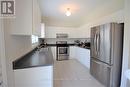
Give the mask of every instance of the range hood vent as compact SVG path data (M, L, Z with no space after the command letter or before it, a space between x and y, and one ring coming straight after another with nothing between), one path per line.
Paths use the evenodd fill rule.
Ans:
M68 38L68 34L64 33L57 33L56 36L56 38Z

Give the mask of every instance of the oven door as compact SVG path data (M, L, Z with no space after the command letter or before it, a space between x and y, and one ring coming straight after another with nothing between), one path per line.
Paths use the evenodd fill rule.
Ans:
M69 55L69 48L67 47L58 47L58 55Z

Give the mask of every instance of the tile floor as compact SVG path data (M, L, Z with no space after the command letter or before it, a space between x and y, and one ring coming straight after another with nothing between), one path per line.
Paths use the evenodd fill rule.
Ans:
M54 87L104 87L104 86L100 84L97 80L92 77L89 72L89 69L88 69L78 62L79 61L73 60L67 60L65 61L55 61L54 66Z

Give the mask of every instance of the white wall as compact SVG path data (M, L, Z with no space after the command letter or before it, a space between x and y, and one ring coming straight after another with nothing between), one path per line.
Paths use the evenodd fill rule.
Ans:
M69 36L69 38L73 38L76 37L77 33L77 28L69 27L58 27L50 26L46 26L45 29L45 37L48 38L56 38L56 34L59 33L67 33Z
M90 31L91 27L98 25L99 25L112 22L116 22L120 23L124 22L124 9L121 10L107 16L97 19L91 21L78 28L78 32L82 34L76 34L80 36L77 37L90 37Z
M11 28L13 28L12 25L13 25L12 22L13 24L13 19L5 19L4 22L4 31L5 41L5 45L6 49L5 47L6 61L7 67L8 83L9 87L14 87L14 83L13 70L12 62L22 56L28 52L32 49L31 42L31 36L12 36L11 33Z
M122 71L123 69L122 74L122 80L121 87L130 87L130 84L128 84L130 81L128 83L127 80L124 74L127 69L129 68L130 70L130 37L129 39L130 35L130 0L125 0L125 22L124 37L124 47L123 62L123 67Z
M2 70L2 77L3 83L3 87L8 87L8 83L7 85L8 81L7 83L7 77L6 66L6 62L5 51L5 47L4 36L4 32L3 19L0 19L0 70Z
M70 38L89 38L90 36L90 28L93 26L99 25L111 22L116 22L120 23L124 22L124 9L121 10L109 15L98 19L92 20L89 22L81 26L76 28L70 27L61 27L47 26L45 28L45 34L46 38L55 38L56 37L56 33L68 33Z

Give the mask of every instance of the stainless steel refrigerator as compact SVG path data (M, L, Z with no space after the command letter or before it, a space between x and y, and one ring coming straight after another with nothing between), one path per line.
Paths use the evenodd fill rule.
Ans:
M122 59L123 43L123 24L113 23L109 23L107 24L106 24L94 27L91 28L91 58L90 71L92 76L94 77L101 83L106 87L120 87L121 70L122 64Z

